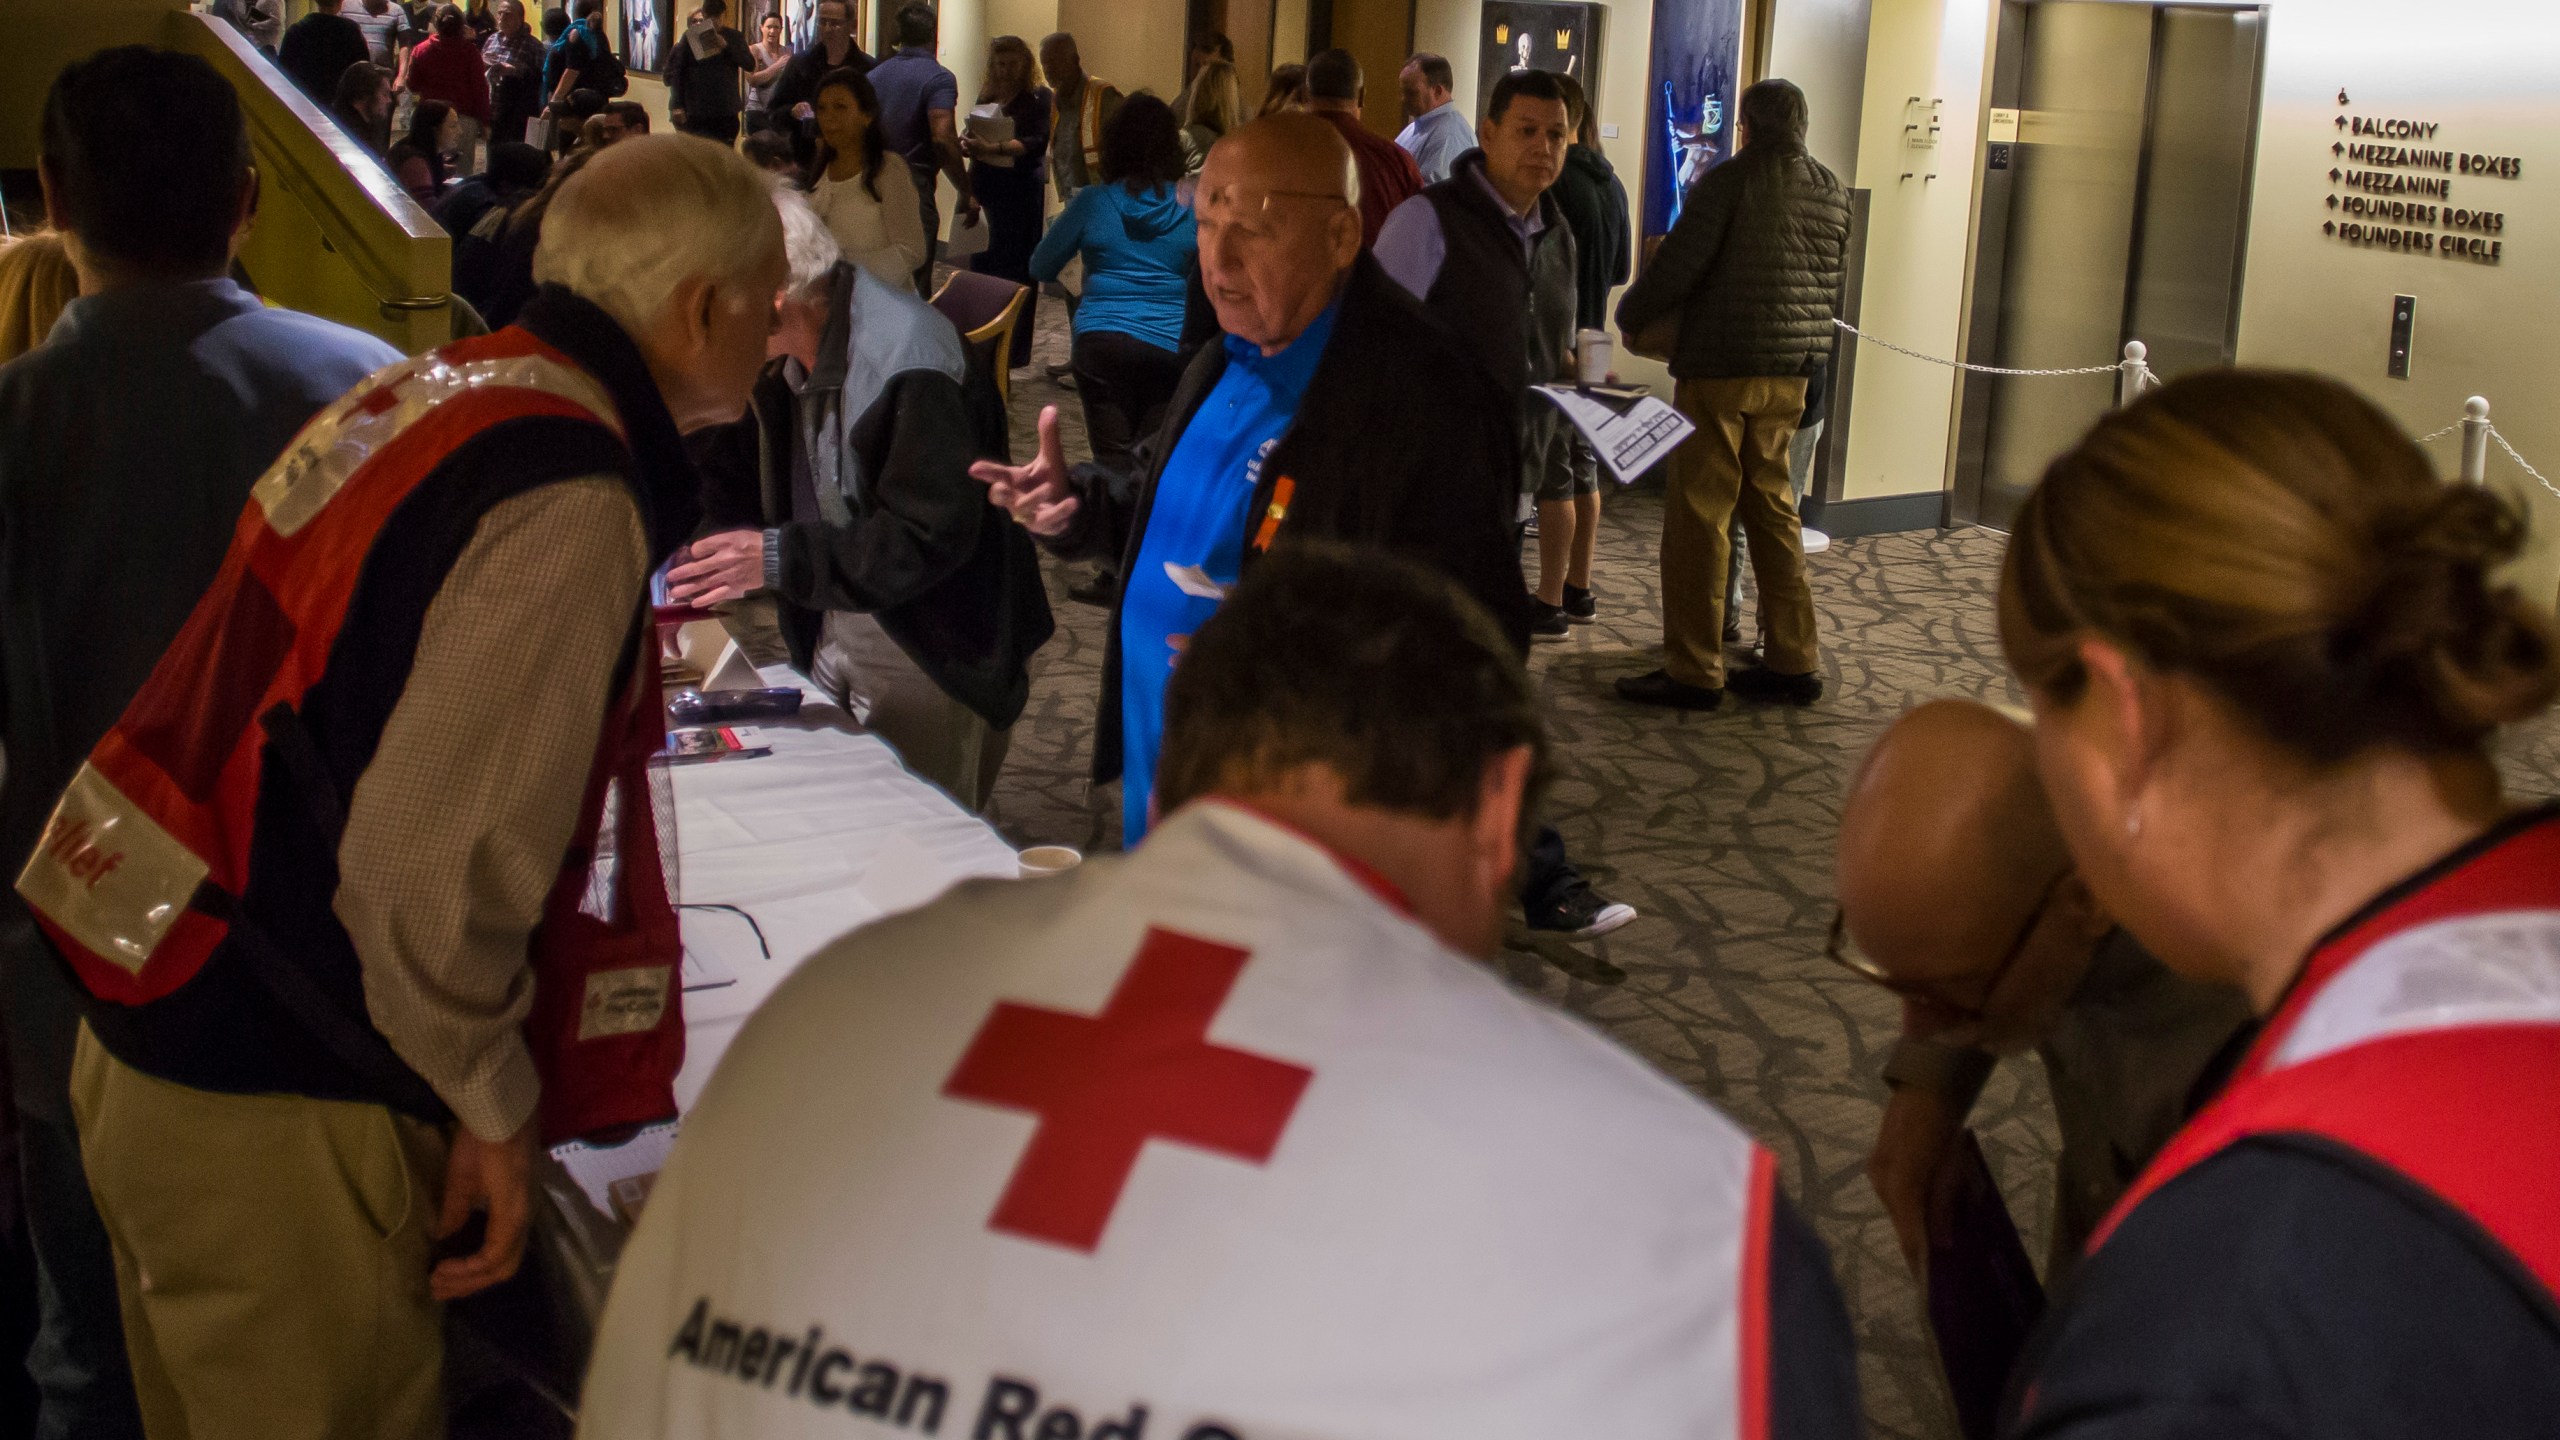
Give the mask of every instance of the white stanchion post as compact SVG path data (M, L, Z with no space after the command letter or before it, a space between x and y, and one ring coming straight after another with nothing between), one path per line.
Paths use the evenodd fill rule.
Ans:
M2460 479L2466 484L2479 485L2484 483L2489 442L2492 428L2489 418L2490 404L2484 397L2472 396L2465 402L2464 417L2460 423L2461 434Z
M2123 358L2119 365L2119 383L2118 404L2119 408L2129 405L2139 397L2149 378L2146 346L2139 340L2126 341L2123 350Z

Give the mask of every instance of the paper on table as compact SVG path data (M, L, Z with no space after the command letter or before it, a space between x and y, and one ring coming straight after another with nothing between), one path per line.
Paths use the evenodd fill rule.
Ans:
M964 122L968 134L984 144L1001 144L1016 139L1013 119L997 105L990 103L973 108L966 116ZM976 162L1002 168L1012 168L1015 158L1008 154L974 156Z
M704 691L755 689L763 684L755 668L718 619L707 619L688 622L677 631L677 645L683 670L703 677L695 687Z
M1619 398L1626 393L1557 384L1534 387L1562 411L1621 483L1629 483L1666 456L1693 432L1696 427L1674 408L1649 394Z
M552 1147L551 1153L600 1213L616 1216L617 1191L630 1198L634 1209L638 1198L645 1195L645 1187L629 1183L647 1179L663 1169L681 1122L670 1120L641 1128L629 1141L612 1147L574 1140Z

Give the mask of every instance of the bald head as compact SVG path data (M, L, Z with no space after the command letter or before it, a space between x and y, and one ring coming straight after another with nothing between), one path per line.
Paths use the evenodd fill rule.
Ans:
M1357 173L1349 147L1332 123L1312 114L1281 111L1240 127L1213 145L1200 176L1196 211L1203 284L1226 332L1276 354L1330 304L1360 251Z
M1904 983L1932 983L1986 974L2002 966L2057 879L2072 866L2035 769L2032 737L2026 727L1981 704L1951 700L1926 703L1900 717L1870 751L1852 787L1841 821L1837 857L1837 891L1852 937L1867 956Z
M1289 111L1267 115L1238 128L1215 145L1202 171L1201 190L1210 191L1224 184L1338 197L1344 205L1358 205L1357 164L1347 142L1333 124L1309 113Z

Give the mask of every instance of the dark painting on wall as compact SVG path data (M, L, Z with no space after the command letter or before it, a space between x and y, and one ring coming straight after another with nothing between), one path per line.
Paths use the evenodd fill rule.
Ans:
M1599 43L1597 5L1576 3L1524 3L1520 0L1486 0L1482 7L1476 104L1481 111L1495 83L1508 71L1538 69L1569 75L1581 83L1587 94L1597 95L1594 73Z
M621 30L620 54L627 71L659 75L663 71L668 40L674 29L672 18L675 0L624 0L620 6Z
M1732 123L1740 65L1743 0L1655 0L1648 83L1641 235L1649 237L1666 233L1676 224L1685 192L1700 175L1730 155Z

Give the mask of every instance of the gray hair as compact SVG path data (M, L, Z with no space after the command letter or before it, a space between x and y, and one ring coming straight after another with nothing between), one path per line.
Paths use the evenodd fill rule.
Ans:
M779 182L773 189L773 203L781 219L788 269L783 295L792 302L808 303L821 299L830 275L843 256L840 245L804 193Z
M745 286L783 245L782 223L773 204L768 177L732 149L695 136L667 135L630 138L604 151L560 187L544 216L533 268L536 281L560 284L600 307L631 332L649 328L685 281L703 279L729 290Z

